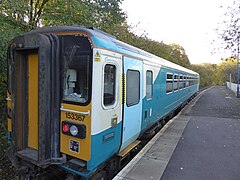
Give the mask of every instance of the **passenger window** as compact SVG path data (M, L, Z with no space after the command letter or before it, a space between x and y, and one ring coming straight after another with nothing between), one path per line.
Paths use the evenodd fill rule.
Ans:
M135 70L128 70L126 80L127 78L126 87L126 99L127 106L132 106L139 103L140 95L140 72Z
M186 88L186 75L184 75L183 78L183 88Z
M168 93L172 92L173 88L173 75L171 74L167 74L166 85L166 93Z
M178 75L174 75L174 91L178 90Z
M115 98L116 90L115 92L116 76L116 66L114 65L106 64L104 70L104 92L103 103L105 106L112 105L115 103Z
M189 76L187 76L186 81L186 87L189 87Z
M183 87L183 76L181 74L179 77L179 89L182 89Z
M149 69L146 73L146 97L147 99L151 99L153 94L153 75L152 71L149 71Z
M189 77L189 86L192 86L193 84L193 78L191 77Z

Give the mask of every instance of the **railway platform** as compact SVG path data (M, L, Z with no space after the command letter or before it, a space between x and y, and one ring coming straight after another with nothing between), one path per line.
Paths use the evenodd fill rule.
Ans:
M240 180L240 99L237 99L233 93L221 86L216 86L203 91L187 106L175 117L168 122L152 139L140 152L137 156L135 156L127 166L115 176L114 180L126 179L135 180L145 180L149 179L154 180L225 180Z

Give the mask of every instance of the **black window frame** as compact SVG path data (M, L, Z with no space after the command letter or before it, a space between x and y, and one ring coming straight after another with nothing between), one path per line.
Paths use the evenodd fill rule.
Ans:
M146 99L148 100L152 99L153 95L153 71L149 70L148 70L146 72ZM148 87L147 80L147 76L148 78L147 74L150 73L151 73L151 77L150 75L151 79L151 83L150 81L151 85L150 83L151 87L151 97L148 97L147 94L147 85Z
M166 94L169 94L173 92L173 76L174 78L173 73L166 73ZM167 86L168 83L171 83L171 88L172 86L171 91L168 91Z
M179 90L179 75L178 74L174 74L173 85L173 91L175 92ZM177 88L175 88L175 83L177 83Z
M103 72L104 73L103 80L103 104L106 108L107 107L114 105L116 102L116 87L117 81L116 83L117 79L117 66L114 64L108 63L104 65ZM113 101L110 103L105 104L106 100L105 102L105 98L109 98L110 97L106 97L105 94L106 94L105 91L105 71L107 66L111 66L114 67L114 78L113 91L114 95L113 93Z
M140 71L131 69L128 69L126 75L126 103L127 107L129 107L139 104L140 100ZM136 102L132 103L130 103L128 102L129 96L128 90L130 89L128 89L129 85L128 84L132 82L129 82L129 80L128 76L129 72L137 72L139 81L138 82L138 93L139 91L138 96L138 100Z
M92 96L92 79L93 59L93 51L91 43L88 38L81 35L61 35L57 37L59 37L61 48L60 47L61 51L60 57L62 60L60 64L61 68L60 74L61 76L61 96L60 94L61 99L61 103L70 104L75 105L86 106L91 102ZM82 55L80 56L88 56L89 60L88 69L89 74L88 81L88 100L84 103L79 102L71 101L64 100L63 90L64 90L64 78L65 69L69 64L69 54L66 50L65 52L65 48L69 48L66 45L67 38L71 38L74 39L73 47L78 47L78 45L82 47L83 48L77 48L76 53L75 52L76 56ZM82 44L85 44L84 48L80 45ZM67 45L69 45L68 42Z
M182 90L183 88L183 75L181 73L179 76L179 90Z
M187 88L186 87L186 75L183 75L183 89Z
M189 75L186 75L186 88L190 86L189 77Z

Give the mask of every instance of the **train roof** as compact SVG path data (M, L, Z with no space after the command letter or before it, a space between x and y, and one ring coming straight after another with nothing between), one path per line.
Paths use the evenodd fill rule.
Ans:
M51 27L45 27L30 31L30 32L25 33L25 35L38 33L42 34L49 33L72 32L84 32L88 34L91 38L95 47L98 47L111 50L119 53L131 56L138 58L143 59L152 63L160 65L189 73L193 74L198 75L198 73L186 68L159 57L147 52L135 47L121 41L116 38L116 37L105 32L95 28L88 28L81 26L53 26Z

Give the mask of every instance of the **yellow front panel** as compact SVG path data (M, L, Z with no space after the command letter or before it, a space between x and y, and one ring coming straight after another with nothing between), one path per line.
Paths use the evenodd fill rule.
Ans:
M12 132L12 119L9 119L8 117L8 131L11 132Z
M38 54L29 54L28 59L28 147L30 147L34 149L38 149Z
M81 118L77 118L81 114L74 113L70 113L66 111L61 111L61 123L60 130L61 134L60 145L60 150L61 152L74 157L87 161L90 160L90 156L91 138L91 116L89 115L81 115ZM77 124L84 124L86 127L86 138L82 139L67 135L63 134L62 131L62 121L68 121ZM64 109L68 109L76 111L85 112L90 111L91 109L91 103L88 104L90 105L84 106L73 105L67 104L62 104L60 105L64 107ZM79 144L79 152L77 153L70 150L70 140L77 141Z
M7 105L8 111L11 111L11 96L8 92L7 94ZM12 132L12 119L8 118L8 131L11 132Z

